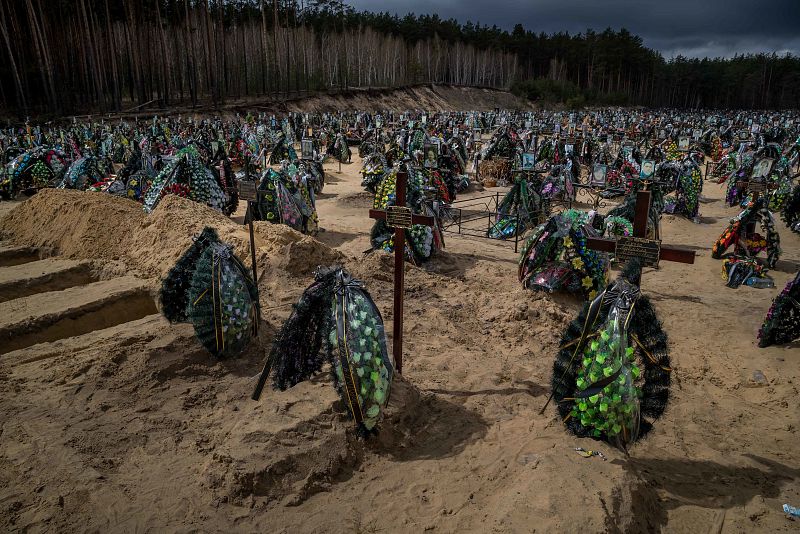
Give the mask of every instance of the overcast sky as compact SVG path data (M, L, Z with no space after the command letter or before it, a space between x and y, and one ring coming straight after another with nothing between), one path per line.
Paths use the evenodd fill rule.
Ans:
M561 31L582 32L589 28L600 31L608 27L616 29L623 27L643 38L645 46L658 50L667 58L680 54L692 57L730 57L737 53L768 52L800 54L800 0L344 0L358 10L387 11L403 15L407 13L438 13L441 18L455 18L463 23L469 20L510 30L519 22L532 31L551 33Z

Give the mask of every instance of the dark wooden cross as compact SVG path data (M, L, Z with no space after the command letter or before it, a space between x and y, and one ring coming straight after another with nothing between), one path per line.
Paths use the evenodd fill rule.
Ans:
M249 165L245 169L245 179L238 182L238 188L239 200L243 200L247 202L247 207L244 219L249 228L250 247L253 277L253 281L256 289L256 293L258 293L258 277L255 248L254 229L254 213L254 205L257 200L260 193L257 188L257 181L249 181ZM255 334L258 335L259 318L257 318L255 325ZM220 163L219 171L224 174L224 166Z
M695 252L687 249L669 246L662 246L659 240L651 240L646 238L648 220L651 202L651 191L644 189L637 191L637 196L634 220L634 237L621 237L616 240L601 238L587 237L587 244L590 249L606 252L614 253L618 260L625 260L640 257L645 265L656 265L661 260L693 264L695 259ZM539 413L543 414L555 395L552 391L546 403ZM645 187L653 182L642 180ZM637 283L641 286L641 280Z
M651 191L643 189L637 192L637 197L634 221L634 237L621 237L615 240L591 237L587 238L587 244L590 249L607 252L615 254L618 260L625 260L637 257L642 259L646 265L654 265L661 260L693 264L695 259L695 252L687 249L669 246L662 246L659 240L650 240L646 238L648 219L651 201ZM553 397L555 392L551 392L550 396L539 414L543 414Z
M407 174L403 169L397 172L395 206L388 206L386 210L369 209L369 217L378 220L385 220L389 226L394 228L394 291L393 314L393 353L396 371L402 375L403 308L404 282L405 230L415 224L419 224L432 227L434 223L434 218L430 216L413 214L410 208L406 206Z
M737 181L736 185L739 190L747 192L752 195L752 201L754 204L758 202L761 193L777 189L778 187L777 183L764 181ZM752 220L744 229L744 235L750 236L756 233L756 221Z
M632 238L622 237L617 240L589 237L587 241L588 247L594 250L615 253L618 259L627 259L633 257L641 257L647 264L654 265L661 260L693 264L695 259L695 252L684 248L661 245L660 240L647 240L647 225L651 202L651 190L638 190L637 195Z

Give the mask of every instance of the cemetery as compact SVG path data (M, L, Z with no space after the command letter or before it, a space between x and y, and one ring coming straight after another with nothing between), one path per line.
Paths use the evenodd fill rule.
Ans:
M800 112L784 105L551 106L509 88L510 56L499 55L494 80L420 84L328 93L278 88L228 107L221 93L209 104L160 100L125 109L14 117L0 132L0 526L6 531L549 532L789 532L799 524L791 505L800 506L800 448ZM284 21L261 44L297 66L314 60L289 52L319 45L288 40L312 31L286 3ZM235 27L220 14L186 3L186 16L216 27ZM9 77L3 99L25 94ZM0 25L14 10L0 0ZM55 97L45 75L44 106ZM103 38L119 38L121 27L109 26ZM160 36L161 50L175 46L173 37ZM87 104L79 96L58 106ZM9 45L8 58L26 57Z

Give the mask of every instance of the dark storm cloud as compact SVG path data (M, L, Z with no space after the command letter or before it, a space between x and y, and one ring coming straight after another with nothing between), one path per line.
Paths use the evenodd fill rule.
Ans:
M600 31L608 27L616 29L624 27L643 38L645 46L661 51L666 58L679 54L695 57L717 57L752 52L800 53L800 0L479 0L350 0L350 5L359 10L386 11L403 15L409 12L437 14L443 18L456 18L461 22L472 21L491 26L495 25L509 30L519 23L533 31L550 33L559 31L582 32L589 28Z

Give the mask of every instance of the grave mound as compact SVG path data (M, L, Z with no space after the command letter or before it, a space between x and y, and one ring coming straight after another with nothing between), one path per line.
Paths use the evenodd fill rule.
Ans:
M166 196L150 215L145 214L140 205L125 199L99 193L46 189L22 204L0 221L0 237L16 245L49 250L62 257L82 259L121 260L130 268L145 277L163 277L206 225L215 228L222 240L234 246L236 253L243 259L249 257L249 239L247 228L211 208L174 195ZM273 265L293 276L307 276L319 265L326 265L342 261L342 255L321 242L282 225L256 222L254 226L258 253L277 260Z

